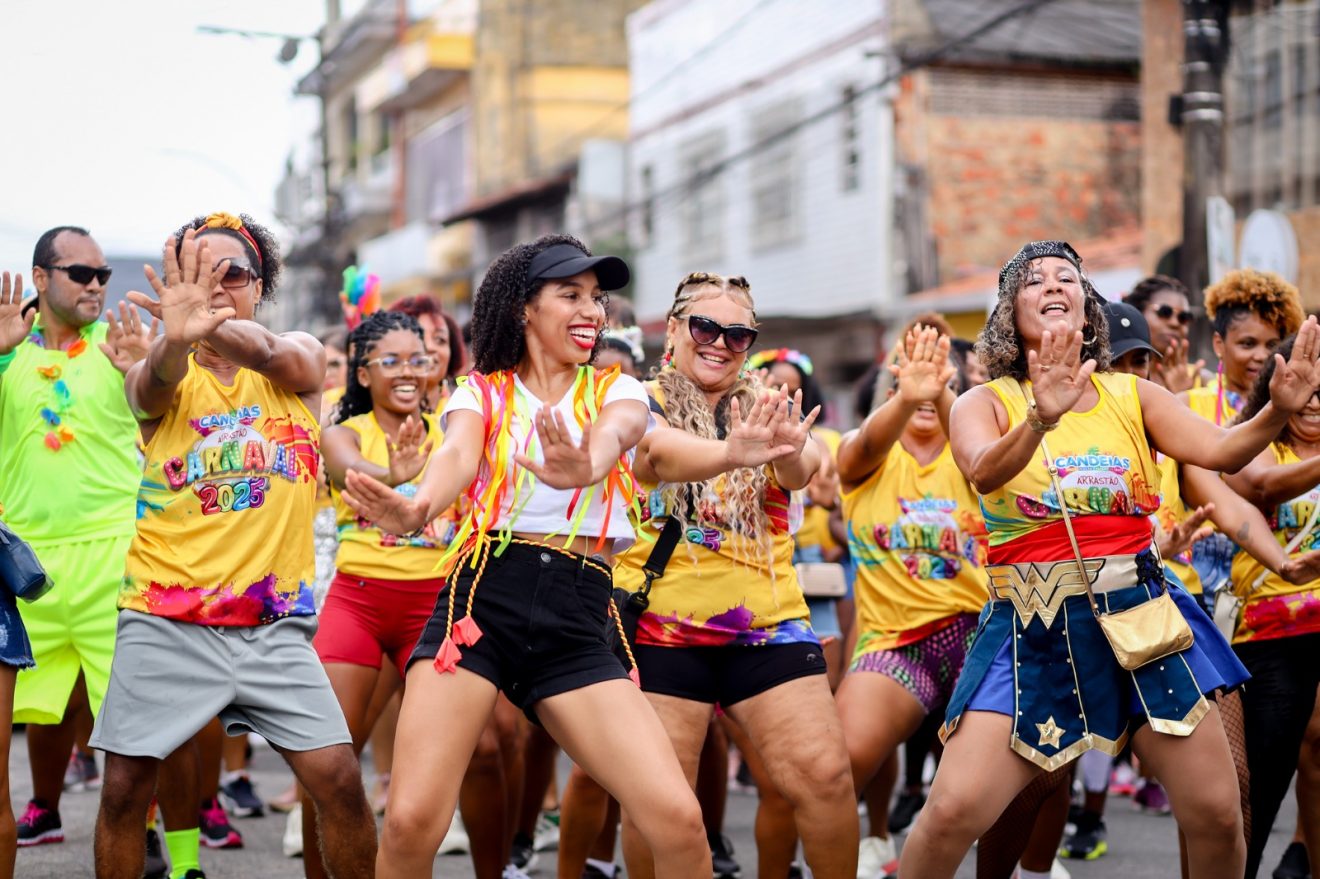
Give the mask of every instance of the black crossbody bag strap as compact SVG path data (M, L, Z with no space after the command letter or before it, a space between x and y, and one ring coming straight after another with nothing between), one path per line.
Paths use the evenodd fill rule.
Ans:
M682 527L674 517L668 516L643 567L644 582L640 589L629 596L628 603L640 612L649 606L649 595L654 581L663 577L666 566L678 542Z

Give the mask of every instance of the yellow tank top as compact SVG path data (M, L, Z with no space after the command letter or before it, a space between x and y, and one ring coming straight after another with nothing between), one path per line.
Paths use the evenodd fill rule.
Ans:
M1165 532L1171 532L1189 513L1181 497L1180 489L1179 466L1176 460L1158 454L1157 468L1160 478L1159 482L1161 503L1153 517ZM1192 550L1188 550L1174 557L1164 559L1165 565L1176 574L1190 593L1199 595L1203 590L1200 578L1192 564Z
M136 533L129 550L119 607L202 625L249 626L265 624L286 616L314 614L312 587L315 574L312 532L319 450L318 421L296 394L279 388L255 371L240 369L228 386L190 357L188 372L176 391L175 404L161 420L145 450L146 462L138 497Z
M452 509L426 525L419 536L402 536L384 532L368 520L363 519L343 501L341 493L332 487L339 543L336 558L336 571L368 578L390 580L417 580L438 578L437 568L443 549L452 537L455 517ZM358 435L362 457L371 463L389 467L387 438L372 411L348 419L340 424ZM427 417L428 438L437 448L443 437L435 417ZM412 481L394 488L405 497L414 497L424 473L425 469Z
M1086 555L1105 555L1135 552L1134 543L1150 544L1151 526L1146 518L1159 508L1159 477L1145 432L1135 375L1107 373L1091 376L1100 400L1090 411L1065 413L1057 428L1044 436L1070 513L1076 526L1094 538ZM995 548L1018 540L1045 526L1062 522L1059 503L1039 449L1026 467L1003 486L982 497L982 509L989 536L991 562L1047 559L999 558ZM1007 409L1010 428L1025 420L1027 401L1013 378L999 378L987 384ZM1105 522L1086 523L1090 517L1107 517ZM1071 549L1059 554L1059 559L1071 558ZM1095 531L1111 531L1113 541Z
M684 532L668 563L663 578L654 582L648 610L640 617L638 643L667 646L755 645L817 640L808 623L809 612L792 563L793 540L788 527L790 495L774 481L772 468L767 467L770 477L763 503L770 525L768 557L760 545L732 532L723 519L724 477L716 480L714 493L703 501L699 518L678 510ZM636 543L615 558L615 585L633 592L643 584L642 567L652 551L666 507L659 485L638 482L644 501ZM661 390L652 382L647 384L648 392L663 406Z
M986 532L974 491L960 472L947 444L935 460L924 467L896 441L882 464L863 484L843 495L844 515L848 522L850 556L857 568L856 599L860 629L858 652L894 648L918 641L947 625L958 614L979 612L989 597L985 572Z
M1216 378L1203 387L1196 387L1188 391L1188 406L1199 416L1220 426L1228 426L1232 424L1245 401L1241 394L1224 388L1221 401L1220 386L1220 379Z
M1231 582L1236 594L1246 600L1241 622L1233 638L1234 643L1291 637L1320 631L1320 580L1295 586L1265 569L1262 564L1245 551L1240 550L1232 557ZM1320 485L1297 497L1277 505L1267 517L1279 545L1285 546L1306 526L1320 498ZM1295 557L1320 547L1320 524L1316 524L1291 555ZM1271 447L1278 464L1297 464L1300 460L1290 447L1275 442ZM1265 578L1253 592L1251 587L1262 573Z

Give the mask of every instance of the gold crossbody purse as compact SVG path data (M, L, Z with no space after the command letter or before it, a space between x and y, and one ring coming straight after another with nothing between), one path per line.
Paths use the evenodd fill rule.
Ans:
M1194 641L1193 632L1175 603L1166 585L1161 594L1134 607L1118 612L1101 612L1093 590L1073 528L1056 468L1052 464L1048 447L1042 434L1041 448L1045 466L1050 476L1081 579L1085 586L1092 611L1120 666L1126 670L1133 671L1149 663L1191 647ZM1019 385L1025 396L1027 391Z

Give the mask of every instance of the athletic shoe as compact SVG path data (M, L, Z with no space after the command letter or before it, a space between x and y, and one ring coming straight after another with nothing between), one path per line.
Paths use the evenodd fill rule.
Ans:
M64 837L61 820L58 812L47 808L42 800L30 800L24 813L17 823L17 843L19 847L33 846L43 844L63 843Z
M219 797L229 813L236 817L261 817L265 814L262 800L256 795L252 782L246 773L240 773L219 788Z
M1073 859L1094 860L1106 854L1108 850L1106 828L1102 817L1093 813L1085 813L1078 819L1076 832L1065 838L1058 853L1060 857Z
M1147 780L1143 786L1139 789L1133 797L1134 803L1144 812L1150 814L1166 815L1171 814L1171 807L1166 792L1160 784L1153 780Z
M1304 843L1294 841L1288 845L1278 865L1272 873L1272 879L1311 879L1311 874L1308 853Z
M1116 763L1112 771L1109 789L1109 794L1113 796L1132 796L1136 791L1137 775L1130 765L1123 763Z
M734 849L731 839L726 835L722 834L712 835L707 834L712 854L712 862L714 879L736 879L740 876L741 868L739 864L733 857Z
M1060 861L1056 858L1052 864L1050 875L1050 879L1071 879L1071 873L1064 867Z
M895 869L897 858L896 847L892 838L880 838L869 835L860 841L857 875L858 879L870 879Z
M502 879L532 879L527 872L511 863L505 866L502 875Z
M143 879L169 879L169 867L163 853L161 839L155 828L148 828L146 832L145 847L145 859Z
M190 869L184 874L184 879L206 879L204 872L200 869Z
M300 802L297 783L290 785L285 791L268 801L266 805L273 811L283 813L287 813L293 810Z
M535 850L533 840L521 832L515 834L511 846L510 865L520 870L531 870L538 860Z
M556 809L541 812L538 816L533 835L534 850L540 852L558 848L560 836L560 810Z
M809 867L804 861L799 860L791 863L788 874L789 879L813 879L813 874Z
M470 841L459 811L455 809L450 827L438 850L437 855L460 854L466 854L470 847Z
M623 875L622 868L616 864L611 864L613 870L611 873L607 873L602 869L589 861L585 866L580 879L618 879Z
M920 791L913 792L903 791L898 796L891 810L888 822L888 829L891 834L903 833L912 823L918 813L924 805L926 798L924 793Z
M303 856L302 815L302 806L300 802L294 805L287 815L285 828L282 838L282 850L285 858L297 858Z
M227 814L217 798L202 803L199 816L200 843L206 847L216 849L243 848L243 839L240 833L230 825Z
M75 748L72 753L63 781L63 789L68 792L82 792L100 789L101 779L93 753L82 753Z

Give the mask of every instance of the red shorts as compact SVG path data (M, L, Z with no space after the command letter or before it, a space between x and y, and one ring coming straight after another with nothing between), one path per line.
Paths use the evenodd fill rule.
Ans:
M323 607L319 614L319 626L313 644L322 663L343 663L380 668L382 655L388 654L402 675L405 671L407 660L433 611L444 580L438 579L405 581L372 579L337 573L332 581Z

